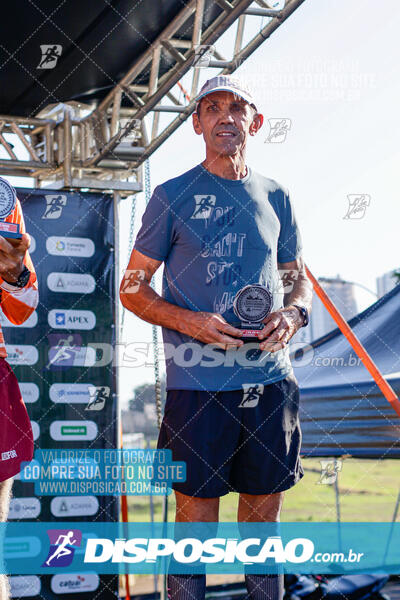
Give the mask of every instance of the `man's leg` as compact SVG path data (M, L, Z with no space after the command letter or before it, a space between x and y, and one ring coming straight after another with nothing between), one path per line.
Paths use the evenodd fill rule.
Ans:
M8 516L9 508L11 497L11 492L13 481L13 477L1 482L0 483L0 522L6 522ZM9 595L9 584L7 576L3 574L0 574L0 596L1 600L8 600L10 596Z
M217 522L219 510L219 497L215 498L202 498L192 497L175 491L176 505L176 523L193 522ZM172 600L203 600L205 596L206 582L206 574L191 574L185 575L173 574L169 574L167 579L168 597Z
M280 513L283 502L284 492L273 493L275 494L261 495L240 494L238 510L238 522L279 522L280 518ZM284 591L284 579L283 574L274 575L246 574L245 579L248 595L251 600L282 600Z

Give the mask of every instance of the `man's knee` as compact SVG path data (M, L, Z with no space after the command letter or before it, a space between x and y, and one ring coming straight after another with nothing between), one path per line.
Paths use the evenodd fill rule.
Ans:
M214 522L218 521L219 501L219 497L215 498L201 498L189 496L176 491L175 490L176 504L176 521L199 522Z
M281 509L284 497L284 492L279 492L272 494L262 495L240 494L238 516L238 521L269 522L279 522Z

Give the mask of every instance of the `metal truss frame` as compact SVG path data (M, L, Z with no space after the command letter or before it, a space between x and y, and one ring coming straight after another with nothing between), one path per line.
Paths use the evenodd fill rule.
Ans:
M141 56L137 58L125 75L93 111L91 107L72 102L49 107L35 118L16 117L0 115L0 146L8 157L0 160L0 174L34 177L37 187L102 189L131 194L142 190L141 164L194 112L200 70L196 65L200 47L211 47L236 20L237 26L230 59L226 60L216 52L207 65L216 69L216 74L231 74L306 0L285 0L282 8L276 11L267 0L215 0L222 11L212 24L203 31L202 26L206 0L190 0ZM246 19L268 18L267 24L242 48ZM191 90L185 93L186 105L178 100L173 89L190 69L192 73ZM11 143L3 136L8 133L15 134L25 148L27 157L18 158ZM178 115L160 132L161 112ZM191 41L177 38L179 30L185 29L191 33ZM160 76L160 65L163 56L167 56L169 68ZM149 114L152 118L151 133L147 135L144 119ZM147 72L147 84L143 84Z

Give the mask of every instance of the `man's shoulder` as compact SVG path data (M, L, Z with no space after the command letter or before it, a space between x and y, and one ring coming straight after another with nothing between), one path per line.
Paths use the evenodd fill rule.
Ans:
M256 171L252 170L252 174L254 179L256 180L258 184L262 185L272 196L276 196L277 199L283 195L289 196L287 188L280 183L275 180L260 173Z
M189 187L195 182L199 175L199 165L196 165L187 171L160 184L160 186L168 197L172 194L176 197L177 192L183 191Z

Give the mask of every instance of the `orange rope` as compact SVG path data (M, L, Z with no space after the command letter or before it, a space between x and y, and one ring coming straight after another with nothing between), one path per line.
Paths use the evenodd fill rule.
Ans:
M321 300L343 334L344 335L371 375L384 396L398 415L400 417L400 402L394 391L388 382L384 378L370 356L347 323L328 296L319 283L306 266L306 272L308 277L312 283L316 294Z
M179 88L180 88L184 95L187 101L190 102L190 100L191 100L189 95L185 89L180 83L178 80L177 84Z

